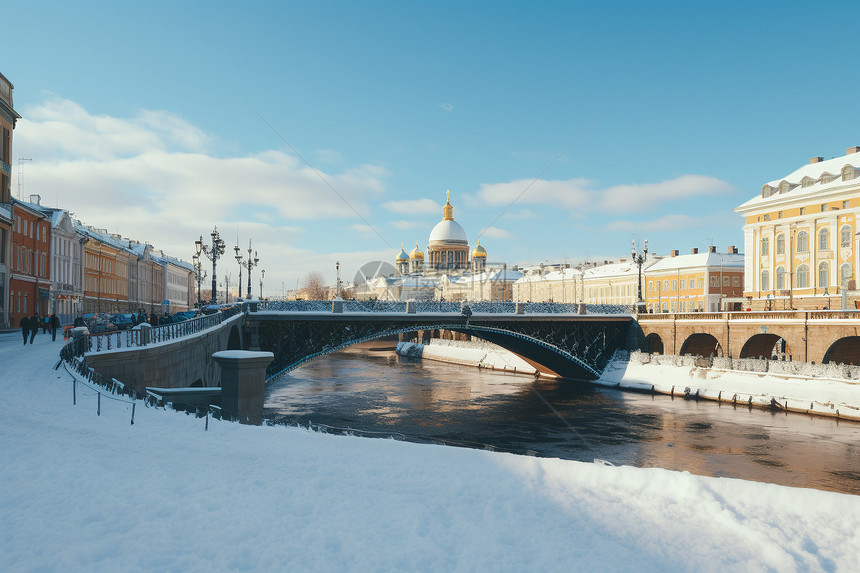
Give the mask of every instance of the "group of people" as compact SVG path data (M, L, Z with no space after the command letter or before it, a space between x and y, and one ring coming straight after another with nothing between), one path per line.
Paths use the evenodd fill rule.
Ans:
M36 314L30 317L23 317L20 322L20 327L22 332L24 346L29 341L31 345L40 327L45 334L50 328L52 335L52 341L56 340L57 331L61 326L60 319L55 313L49 316L45 316L40 319Z

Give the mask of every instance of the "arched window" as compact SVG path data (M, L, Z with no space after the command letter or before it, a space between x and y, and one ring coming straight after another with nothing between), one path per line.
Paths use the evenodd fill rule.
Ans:
M846 225L841 228L840 235L840 243L841 247L851 247L851 226Z
M781 266L776 269L776 289L781 290L785 289L784 274L785 274L784 270L785 269Z
M829 284L829 268L827 262L821 262L818 269L818 287L827 287Z
M769 273L768 269L761 272L761 285L760 290L770 290Z
M818 250L825 250L829 249L829 228L822 228L818 234Z
M809 268L805 265L801 265L797 267L796 276L796 288L809 288Z
M802 231L797 234L796 242L797 240L797 246L796 250L798 253L807 252L809 248L808 245L808 234L804 231Z
M851 263L844 263L840 268L840 284L844 287L848 286L848 282L852 280L853 276L853 271Z
M776 237L776 247L775 251L777 255L784 254L785 250L785 240L784 235L781 234Z
M761 255L765 256L769 254L769 239L768 237L764 237L761 241Z

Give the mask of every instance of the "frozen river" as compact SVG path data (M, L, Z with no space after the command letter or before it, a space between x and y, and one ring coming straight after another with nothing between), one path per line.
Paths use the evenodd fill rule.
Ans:
M353 429L357 435L388 436L411 441L438 443L584 461L602 459L614 464L684 470L703 475L733 477L796 486L860 494L860 424L794 414L787 414L606 389L573 382L537 381L522 377L436 362L405 359L387 350L339 353L321 358L269 384L263 417L282 424L318 426L334 433Z

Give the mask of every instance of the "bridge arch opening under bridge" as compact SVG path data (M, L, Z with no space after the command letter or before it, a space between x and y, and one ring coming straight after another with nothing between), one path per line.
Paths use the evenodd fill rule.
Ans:
M713 335L705 333L696 333L689 336L682 345L680 355L689 355L706 357L717 356L723 356L723 349L719 342Z
M442 317L440 322L400 318L392 323L380 316L376 325L371 318L355 321L354 317L339 319L330 314L318 323L306 318L293 322L297 317L260 317L260 349L274 352L275 359L267 371L267 378L273 378L301 366L318 357L335 352L356 344L406 333L447 330L461 333L493 343L516 354L542 372L575 379L594 379L598 377L616 349L625 348L630 321L614 320L558 323L522 320L515 328L508 324L477 324L453 317Z
M774 333L755 334L747 340L741 350L738 358L760 358L769 359L780 356L791 356L791 350L788 346L784 338Z
M855 365L860 365L860 336L851 336L838 339L829 347L823 358L823 363L831 363Z

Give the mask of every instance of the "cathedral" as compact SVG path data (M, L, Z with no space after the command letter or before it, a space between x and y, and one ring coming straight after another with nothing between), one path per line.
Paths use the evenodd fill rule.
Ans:
M469 246L466 233L462 226L454 220L449 190L443 210L443 218L432 230L429 237L428 253L429 263L425 265L425 257L417 242L414 250L409 254L402 248L395 261L395 267L398 275L422 274L426 276L448 274L459 274L469 271L475 273L484 271L487 255L486 249L480 244L480 240L469 258Z
M471 252L466 233L462 226L454 220L449 191L442 210L443 218L430 232L426 258L418 243L410 253L402 246L395 259L395 273L391 276L376 277L357 287L357 297L364 299L374 299L399 301L418 300L510 300L511 285L523 275L515 270L499 269L492 271L487 269L487 251L479 242Z

